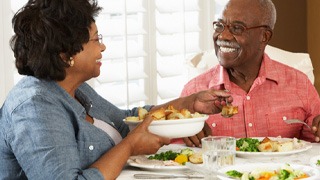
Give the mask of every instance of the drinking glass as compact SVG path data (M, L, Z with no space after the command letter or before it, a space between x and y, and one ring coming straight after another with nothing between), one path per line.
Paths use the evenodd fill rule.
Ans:
M205 175L206 179L215 179L216 177L215 172L220 168L229 165L234 165L235 161L236 147L236 140L234 137L222 136L210 136L201 139L202 147L202 149L203 163L206 174Z

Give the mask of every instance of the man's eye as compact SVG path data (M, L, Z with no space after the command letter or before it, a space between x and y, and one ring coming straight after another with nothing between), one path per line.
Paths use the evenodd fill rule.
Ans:
M239 25L233 25L232 28L234 31L239 32L243 32L245 28L243 26Z

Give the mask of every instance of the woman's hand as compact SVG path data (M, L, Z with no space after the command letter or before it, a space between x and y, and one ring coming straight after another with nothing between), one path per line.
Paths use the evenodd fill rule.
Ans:
M132 149L132 155L151 154L153 154L157 152L163 145L167 145L170 143L170 139L168 138L158 136L149 132L148 128L152 121L151 116L146 116L146 117L136 128L131 131L127 137L128 138L130 138L130 142Z

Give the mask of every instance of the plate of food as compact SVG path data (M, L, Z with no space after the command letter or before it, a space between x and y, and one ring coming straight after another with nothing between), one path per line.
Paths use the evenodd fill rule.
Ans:
M254 179L252 180L261 179L292 179L315 180L319 180L320 176L320 171L313 167L302 165L297 164L277 163L249 163L247 164L235 165L222 168L218 171L232 177L242 179L240 180L245 180ZM232 180L232 178L217 176L222 180Z
M149 113L149 112L142 108L139 108L138 112L138 116L127 117L124 121L129 126L130 130L134 129L138 124L142 122L147 115L151 116L153 120L149 126L149 131L160 136L171 138L178 138L187 137L195 135L203 129L205 122L209 116L195 112L196 113L192 113L186 109L176 110L173 106L169 106L166 109L162 108L155 111Z
M270 156L277 156L288 155L303 152L308 150L312 147L312 143L308 142L294 138L269 137L254 137L250 138L243 138L237 139L236 144L237 148L236 155L239 157L243 157L248 158L253 157L253 158L257 157Z
M188 170L189 168L185 165L187 162L195 164L202 164L202 154L190 148L184 148L179 151L177 150L168 150L157 153L158 154L149 155L131 156L127 162L128 165L134 167L140 168L145 170L154 171L162 171L183 170Z
M319 155L312 157L310 160L310 164L311 166L317 168L320 172L320 155Z

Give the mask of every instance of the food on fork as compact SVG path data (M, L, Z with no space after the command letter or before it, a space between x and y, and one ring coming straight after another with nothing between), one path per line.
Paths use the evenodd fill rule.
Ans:
M228 105L223 106L221 113L222 116L225 117L232 117L234 115L238 113L238 106L234 106L230 104L226 104Z

